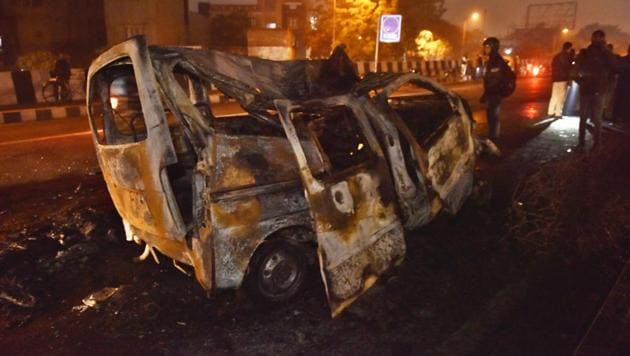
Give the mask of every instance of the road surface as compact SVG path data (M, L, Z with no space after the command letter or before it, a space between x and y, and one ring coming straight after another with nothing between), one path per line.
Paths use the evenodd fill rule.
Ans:
M26 184L50 181L66 176L81 176L93 173L98 169L88 125L87 118L81 117L46 121L5 124L0 127L0 188ZM518 147L531 136L527 134L532 125L545 118L546 103L550 87L548 79L522 79L515 94L505 102L502 113L502 126L505 137L499 142L507 149ZM486 128L486 116L479 101L482 91L479 83L454 85L453 89L468 100L472 105L479 133L484 136ZM235 103L221 105L217 111L218 115L237 112L240 108Z
M579 270L561 261L560 267L531 265L532 258L505 237L508 205L467 204L457 217L441 217L423 229L407 234L407 255L403 264L384 277L341 316L331 321L322 287L316 274L305 294L293 303L274 307L255 305L239 291L215 294L209 301L195 280L182 274L163 255L159 266L151 261L133 263L142 248L126 241L98 168L85 118L0 126L0 348L3 354L145 354L570 354L583 334L582 325L589 325L613 280L605 263L584 263ZM520 80L517 92L505 102L502 113L503 135L499 143L505 154L501 162L484 162L488 171L505 169L512 162L512 170L540 164L530 153L561 152L573 137L563 131L576 120L563 120L563 128L541 132L550 86L547 79ZM478 100L482 93L479 84L454 85L453 89L471 102L480 133L485 135L485 115Z

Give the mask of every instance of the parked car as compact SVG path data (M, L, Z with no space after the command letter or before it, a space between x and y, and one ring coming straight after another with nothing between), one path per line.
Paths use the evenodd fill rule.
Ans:
M392 266L402 261L405 254L404 229L413 229L428 223L441 211L456 214L472 190L476 145L472 117L465 101L433 81L415 74L372 74L360 80L342 48L337 48L328 60L272 61L201 49L147 46L143 37L135 37L106 51L91 64L88 75L88 111L97 157L114 204L122 219L128 240L146 244L142 259L158 251L173 259L173 263L192 266L197 280L206 290L246 287L254 296L269 302L284 302L300 294L310 267L318 265L324 282L332 316L338 315ZM210 84L241 105L243 113L219 118L207 96Z

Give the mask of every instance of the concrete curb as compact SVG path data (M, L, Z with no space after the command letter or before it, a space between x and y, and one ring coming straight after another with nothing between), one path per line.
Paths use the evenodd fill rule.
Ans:
M0 109L0 124L7 124L34 121L42 121L70 117L82 117L87 116L87 112L85 104L71 104L71 105L43 107L23 108L18 108ZM221 93L214 93L209 95L209 99L212 104L234 102L235 100Z
M10 108L0 108L0 124L6 124L35 121L43 121L62 118L84 117L87 116L87 110L85 104L81 102L60 106L44 106L25 108L14 107ZM235 102L236 100L223 94L215 88L211 88L213 89L208 96L211 103L215 104ZM459 83L451 83L451 85L455 85ZM460 82L463 83L470 83L468 82Z
M0 106L30 105L45 104L45 100L42 96L42 89L50 77L49 71L44 70L16 70L8 72L4 71L0 73ZM85 69L77 68L71 68L71 76L68 83L70 88L73 100L84 100L85 96Z
M36 121L43 121L62 118L68 118L82 117L86 116L86 109L85 105L81 105L73 104L74 105L37 108L15 109L0 111L0 124L6 124Z
M68 105L60 106L21 108L16 108L0 109L0 124L6 124L35 121L43 121L64 118L83 117L87 116L87 112L86 105L82 103L80 104L77 103ZM210 102L214 104L232 102L236 100L219 93L209 95Z

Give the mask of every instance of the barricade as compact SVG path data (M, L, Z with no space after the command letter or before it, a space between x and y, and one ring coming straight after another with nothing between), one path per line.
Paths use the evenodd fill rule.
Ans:
M53 107L49 108L37 107L45 102L42 96L42 89L50 77L48 71L42 70L22 71L0 72L0 123L9 123L39 120L46 120L61 117L69 117L85 115L84 105L71 105L63 107ZM443 80L451 74L459 71L459 61L455 60L432 61L414 60L404 61L379 61L377 68L377 72L402 73L414 71L422 75L438 80ZM75 102L85 100L85 92L86 70L79 68L72 68L69 85L72 93L72 98ZM209 92L209 99L211 103L221 103L234 101L212 86ZM358 74L362 77L374 70L374 62L360 61L354 64ZM16 107L23 107L26 109L16 109Z

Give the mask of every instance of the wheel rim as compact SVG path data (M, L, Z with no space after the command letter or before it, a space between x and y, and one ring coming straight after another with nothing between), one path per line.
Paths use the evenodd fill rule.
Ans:
M296 260L285 252L281 250L277 250L271 254L265 259L261 273L261 282L264 292L270 295L278 295L283 293L290 289L299 279L300 271Z
M42 90L42 95L45 101L51 103L51 102L55 102L57 98L56 99L55 87L51 83L47 83Z

